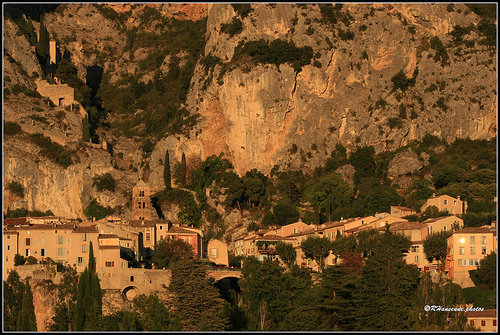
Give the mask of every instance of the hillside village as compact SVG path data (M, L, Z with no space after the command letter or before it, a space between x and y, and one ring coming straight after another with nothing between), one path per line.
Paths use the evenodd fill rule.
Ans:
M474 288L478 286L471 276L470 271L478 269L486 257L497 253L497 221L491 221L492 209L478 210L481 205L497 207L497 197L492 195L491 187L496 177L491 177L491 161L470 167L471 172L465 168L459 173L450 169L441 161L440 171L444 187L455 183L482 184L478 187L464 190L460 189L444 188L456 197L447 194L437 187L428 187L424 185L431 180L430 169L423 171L430 161L439 161L438 155L444 152L443 146L436 150L436 154L429 155L425 150L409 149L405 152L400 151L392 156L390 163L383 161L382 165L386 168L385 175L371 166L364 171L348 163L346 152L343 157L338 146L332 151L329 158L327 153L325 166L317 168L313 173L319 181L322 172L326 175L333 172L340 179L348 180L347 184L351 193L354 188L354 193L345 197L351 199L362 198L367 194L366 189L383 183L383 187L377 189L385 192L389 189L398 196L416 194L421 198L411 204L412 208L401 206L401 203L388 203L390 198L385 193L374 206L390 208L388 212L378 212L371 215L355 216L351 215L354 211L342 212L343 208L339 204L335 217L340 213L346 214L338 220L331 219L330 202L327 210L319 211L308 196L306 201L297 201L293 206L300 204L301 213L296 222L277 225L276 221L281 221L271 212L276 209L275 204L260 207L260 198L255 202L248 197L244 208L253 214L257 213L258 221L265 221L265 213L271 213L275 220L269 224L248 226L248 222L254 219L244 218L239 199L235 197L234 206L229 206L223 201L231 196L218 190L226 186L207 178L210 182L201 186L201 193L206 195L203 201L210 202L211 212L199 210L202 223L190 221L191 217L172 211L159 216L157 199L163 190L163 185L159 171L164 168L170 170L168 155L170 147L176 156L172 161L180 160L180 154L185 159L184 152L179 147L184 149L193 144L185 139L175 142L172 136L167 140L156 143L146 142L152 145L148 156L144 144L134 143L138 151L130 153L117 152L121 145L115 138L108 141L111 137L104 130L104 122L97 127L97 120L89 126L89 118L95 118L91 111L91 106L80 103L76 97L80 92L55 76L55 71L63 59L60 49L67 51L68 45L63 45L54 38L47 39L47 64L42 65L43 70L48 72L40 78L33 75L31 88L36 87L36 98L45 99L44 103L50 106L49 110L34 114L31 106L31 115L15 112L18 107L10 93L11 105L16 108L10 108L8 113L9 125L17 127L10 139L13 148L22 147L26 136L33 140L38 137L60 145L64 149L74 147L85 154L73 159L81 163L83 174L77 174L82 180L82 185L93 178L94 184L85 188L93 193L83 193L85 187L78 184L69 172L66 176L70 183L66 186L57 186L55 180L45 181L54 188L45 190L45 198L56 199L58 207L72 214L72 218L56 215L27 215L19 217L3 216L3 272L4 282L13 272L17 273L22 281L58 285L63 283L62 268L74 268L79 275L85 272L91 261L95 261L95 272L99 278L100 286L108 296L117 295L113 305L132 303L139 296L164 292L172 283L172 268L155 267L155 250L162 241L182 241L188 244L196 257L208 269L207 276L211 283L220 288L229 282L231 287L242 279L246 262L257 260L263 264L269 261L280 266L283 271L297 275L298 271L309 274L317 283L322 275L335 266L350 263L345 258L345 250L340 251L332 247L334 242L340 243L365 240L374 234L382 235L388 232L406 237L411 243L409 249L403 250L405 263L417 269L422 279L428 275L435 284L443 286L445 282L457 284L461 288ZM25 206L30 209L35 209L35 202L51 203L39 198L44 196L39 194L36 202L33 194L39 192L35 187L27 187L26 179L22 182L30 194L32 201L15 194L9 186L19 185L22 194L24 190L22 185L16 182L17 175L14 168L4 180L8 190L4 205L4 212L10 213L10 204L20 210ZM466 322L462 320L462 327L484 331L496 331L497 309L482 310L480 308L466 314ZM107 171L112 171L111 178L116 184L113 176L123 173L120 177L120 195L108 196L113 192L103 193L95 190L96 179ZM427 255L424 245L428 239L442 233L446 233L446 255L441 258ZM118 209L97 218L90 216L83 206L83 198L96 200L97 196L104 207L110 205ZM464 216L468 213L469 203L457 194L467 195L467 199L474 203L474 215L486 217L490 224L471 226L464 225ZM368 148L360 145L373 142L359 136L355 139L349 140L351 146L350 153L359 154L358 159L374 159L369 154ZM199 189L177 181L173 188L189 194L200 205ZM319 252L309 253L306 244L314 241L328 241L327 251L318 257ZM301 169L308 159L319 164L320 158L310 159L320 151L314 142L310 147L311 151L307 153L301 148L299 152L302 157ZM38 330L46 330L49 318L38 305L34 310L37 316ZM221 219L221 213L237 212L237 207L240 215L232 221L237 221L236 228L227 229L225 218ZM289 200L293 192L290 188L287 195L275 193L271 196L265 186L261 186L265 196L277 201L280 196ZM261 305L258 307L261 319L260 329L265 330L267 305ZM496 128L483 122L490 142L495 139ZM343 116L339 134L357 134L357 131L345 131L347 116ZM239 167L230 166L231 170L241 170L246 161L237 155L232 159L238 161ZM294 142L290 149L284 149L284 157L293 156L298 150ZM70 156L67 161L58 161L59 157L55 160L55 165L61 165L65 169L73 163ZM246 130L247 140L240 146L238 140L237 150L244 150L253 146L247 144L250 132ZM224 77L226 70L219 59L218 65L211 67L212 75L216 67ZM283 245L293 248L293 254L285 254L280 251ZM399 105L401 96L397 97L400 115L404 106L404 119L406 119L406 108L404 104ZM120 308L114 306L102 314L113 315ZM210 55L206 55L200 64L204 64L206 75L208 67L206 63ZM357 255L364 263L368 258L366 252ZM289 161L285 166L300 170L296 162L291 165ZM431 190L437 192L422 199L422 194ZM321 63L316 59L314 71L319 71ZM439 137L430 136L425 138L430 143ZM12 140L15 135L23 139L19 143ZM205 144L218 141L209 136ZM378 129L379 137L385 132L379 124ZM448 175L461 175L452 182ZM448 325L455 321L454 317L448 317L447 321ZM292 185L298 189L296 184L289 179L287 187ZM54 37L58 34L46 32L46 37ZM396 129L391 125L388 133L396 133ZM216 224L208 219L210 213L215 218ZM276 173L279 166L275 165L270 174ZM161 206L160 210L170 211L170 207ZM222 161L222 153L214 165L215 166ZM10 29L14 30L14 24L7 20ZM59 121L51 120L54 115L59 115ZM338 129L334 127L329 127L329 134ZM221 23L221 32L229 27ZM388 103L382 99L374 105L377 110L379 102ZM234 6L236 15L244 17ZM384 181L373 182L382 175ZM259 159L265 161L266 168L271 162L265 159ZM422 219L429 213L433 213L430 218ZM86 156L88 160L80 162L81 157ZM202 106L203 98L195 104ZM83 220L78 218L82 213L86 216ZM224 169L212 173L226 173ZM11 51L17 57L22 53ZM387 165L393 170L387 174ZM196 170L191 168L192 179ZM496 99L491 109L496 109ZM209 198L212 191L216 198ZM327 169L329 163L335 168ZM385 10L381 6L376 12ZM419 71L417 67L413 81ZM461 165L453 160L450 165L454 164ZM211 231L215 225L217 233ZM392 13L394 8L390 8L387 12ZM491 120L489 111L486 119ZM315 24L321 21L315 17ZM60 195L53 195L63 189ZM53 156L46 161L54 161ZM164 181L167 185L167 179L164 174ZM172 189L169 184L165 190ZM387 140L392 146L393 140ZM478 157L485 153L476 153ZM310 70L305 70L306 77ZM355 112L351 111L352 116L356 116ZM301 196L306 194L301 189ZM241 82L240 88L246 86ZM166 152L164 162L162 155ZM89 260L91 252L94 257ZM338 141L340 148L345 149ZM37 158L36 165L41 162ZM467 307L475 307L468 303ZM46 27L40 26L39 31ZM99 158L92 157L95 153ZM214 7L210 10L220 10ZM67 59L62 64L68 64ZM285 170L282 176L287 176ZM131 186L131 179L135 184ZM39 143L33 142L42 148ZM420 193L421 188L426 190ZM227 206L224 210L222 204ZM70 155L75 155L76 150ZM413 131L408 132L414 135Z

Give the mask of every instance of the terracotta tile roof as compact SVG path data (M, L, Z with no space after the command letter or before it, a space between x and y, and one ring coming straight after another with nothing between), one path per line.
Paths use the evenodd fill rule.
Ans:
M430 223L438 221L449 218L450 217L457 217L454 215L448 215L450 216L445 216L434 218L430 218L422 222L425 223Z
M296 233L288 235L287 237L292 237L306 235L312 234L319 231L318 230L316 227L311 229L306 230Z
M391 206L391 207L406 211L415 211L412 209L407 207L399 206Z
M294 240L293 238L280 236L278 235L269 235L267 236L256 236L246 239L249 240L261 240L265 241L278 240Z
M27 218L26 217L22 217L20 218L8 218L4 219L4 225L9 226L11 226L23 224L27 224L28 222Z
M130 222L129 220L129 225L132 227L138 228L145 227L155 227L155 223L149 220L131 220Z
M495 309L487 309L483 311L468 311L467 310L466 315L468 318L479 317L489 317L496 318L497 316L497 310Z
M120 249L120 246L118 245L101 245L100 244L99 249Z
M426 224L425 224L421 222L415 222L409 221L411 222L395 222L392 224L391 224L389 229L392 230L407 230L422 229L426 227Z
M477 227L468 227L457 231L453 232L453 234L474 233L486 233L484 234L490 233L494 233L489 229Z
M96 225L91 225L93 226L77 226L73 231L73 233L98 233L98 229L97 229Z
M167 236L169 234L197 234L197 233L187 229L181 227L173 226L166 232Z
M104 239L117 238L120 237L116 234L99 234L99 239Z

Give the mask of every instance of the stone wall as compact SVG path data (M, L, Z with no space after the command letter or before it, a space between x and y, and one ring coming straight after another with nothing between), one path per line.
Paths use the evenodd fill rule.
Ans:
M36 83L37 87L37 91L43 96L47 97L57 106L67 106L72 104L77 103L74 99L74 89L66 84L51 84L44 80L37 80Z

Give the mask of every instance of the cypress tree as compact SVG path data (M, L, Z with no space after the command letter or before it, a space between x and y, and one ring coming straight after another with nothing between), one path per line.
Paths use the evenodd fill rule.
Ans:
M29 41L31 45L35 46L36 44L36 35L34 27L32 21L30 17L29 18L28 16L27 21L26 29L29 36Z
M97 274L95 272L95 264L93 254L92 242L90 242L89 261L88 265L80 277L78 285L77 300L74 321L74 330L99 330L102 318L102 294Z
M26 282L24 286L24 290L22 299L21 310L17 322L17 331L36 331L37 329L36 321L36 317L34 309L33 298L33 294L29 282L29 277L27 277Z
M40 15L40 23L39 38L37 46L37 52L40 57L43 61L47 59L48 49L48 41L47 37L48 33L44 22L43 15Z
M90 142L90 131L88 117L86 114L83 120L82 130L83 132L83 141L86 142Z
M180 182L181 186L185 186L187 182L187 167L185 153L183 153L182 156L181 160L180 173Z
M170 166L169 153L167 149L166 151L164 161L164 182L167 190L171 189L171 175Z
M6 281L4 281L4 329L8 331L15 331L17 328L17 321L20 314L21 308L20 302L23 300L24 290L24 284L20 280L18 273L14 270L10 271Z

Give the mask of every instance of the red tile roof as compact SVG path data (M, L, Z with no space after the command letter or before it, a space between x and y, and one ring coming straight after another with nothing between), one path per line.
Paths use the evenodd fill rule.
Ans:
M489 229L477 227L468 227L457 231L453 232L453 234L474 233L482 233L486 234L488 233L492 233L494 232Z
M99 234L99 239L104 239L117 238L120 237L116 234Z
M468 311L467 310L466 315L468 318L479 317L489 317L496 318L497 316L497 310L495 309L487 309L483 311Z
M171 234L196 234L197 236L197 233L193 231L181 227L173 226L166 232L166 235Z
M23 224L27 224L28 222L27 218L26 217L22 217L20 218L8 218L4 219L4 225L9 226L11 226Z
M421 222L415 222L409 221L411 222L395 222L391 225L390 226L389 230L407 230L422 229L426 227L426 224L425 224Z
M132 227L138 228L145 227L155 227L155 222L148 220L131 220L130 222L129 220L129 225Z

